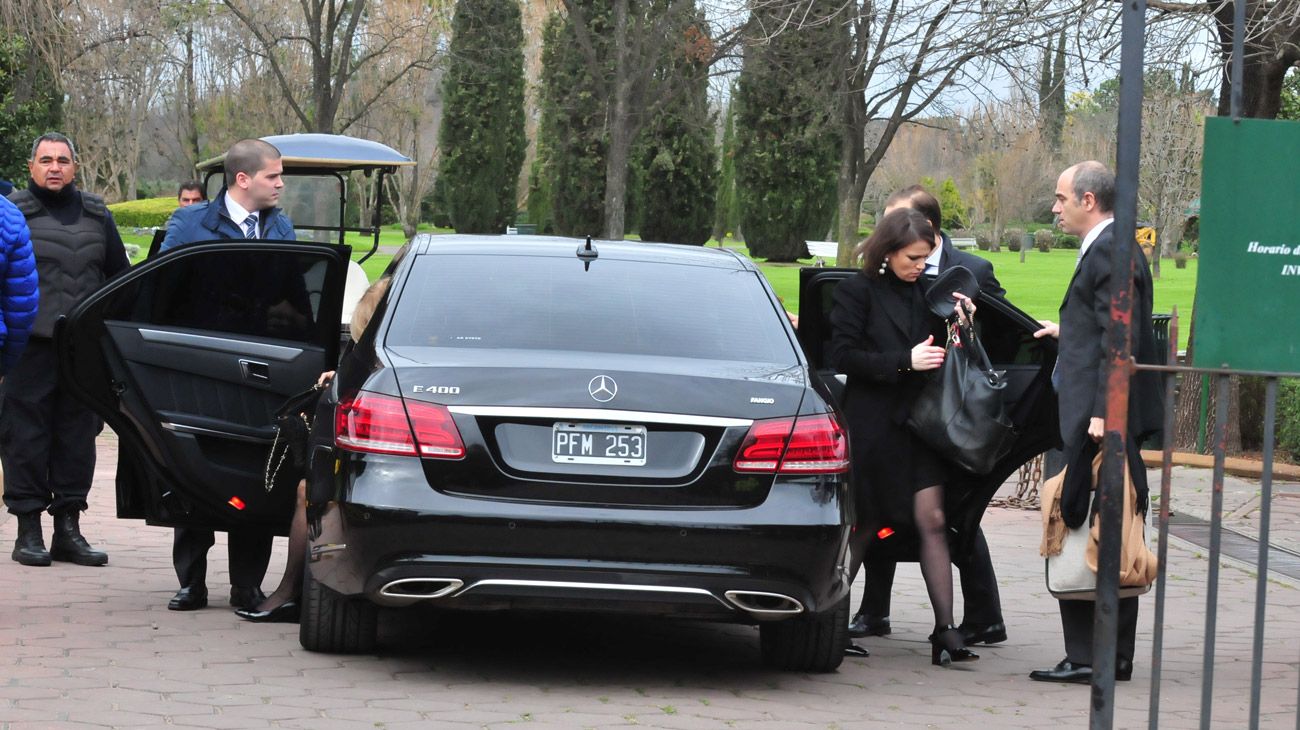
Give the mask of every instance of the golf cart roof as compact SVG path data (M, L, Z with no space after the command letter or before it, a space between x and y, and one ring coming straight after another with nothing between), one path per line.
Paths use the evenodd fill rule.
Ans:
M414 165L414 161L386 145L373 141L341 135L312 133L265 136L260 138L278 148L286 172L338 172L378 168L391 168ZM224 154L201 162L196 166L200 173L224 170Z

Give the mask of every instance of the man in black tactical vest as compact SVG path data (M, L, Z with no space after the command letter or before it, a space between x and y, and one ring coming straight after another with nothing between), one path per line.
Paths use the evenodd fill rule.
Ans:
M45 566L56 560L95 566L107 564L107 553L93 549L80 533L79 516L86 508L96 459L95 438L103 424L92 412L73 399L59 381L56 357L51 340L55 321L112 276L129 267L122 240L102 197L77 190L74 181L77 163L73 142L60 133L48 133L36 139L29 162L30 179L26 189L17 189L8 197L26 217L37 262L40 303L29 343L16 365L0 384L0 456L4 470L4 504L18 519L18 534L12 558L23 565ZM43 542L40 514L47 509L54 517L54 532L49 552Z

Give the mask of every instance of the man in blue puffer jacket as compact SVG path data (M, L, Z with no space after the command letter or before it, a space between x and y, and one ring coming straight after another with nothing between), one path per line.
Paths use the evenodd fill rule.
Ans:
M18 208L5 198L0 197L0 380L16 364L26 345L35 319L39 296L35 261L25 218Z

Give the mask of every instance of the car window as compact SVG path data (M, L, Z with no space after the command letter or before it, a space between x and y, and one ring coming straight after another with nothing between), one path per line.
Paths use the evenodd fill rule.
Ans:
M385 344L465 348L581 351L759 362L793 366L799 361L782 321L756 272L670 263L598 259L586 270L577 257L422 255L415 260L392 317Z
M211 252L179 258L132 282L115 296L115 304L105 314L105 319L306 342L319 342L319 314L327 264L319 255L246 250Z

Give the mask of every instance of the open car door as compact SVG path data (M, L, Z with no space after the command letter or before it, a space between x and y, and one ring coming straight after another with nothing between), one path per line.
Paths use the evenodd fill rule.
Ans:
M1033 333L1040 328L1039 323L1002 298L982 293L977 301L976 328L995 369L1006 372L1005 408L1016 429L1016 444L988 475L969 474L951 466L952 482L945 485L945 511L949 527L953 530L954 555L968 554L975 531L990 500L1006 479L1028 460L1059 444L1055 394L1049 381L1056 357L1056 341L1052 338L1035 339ZM812 367L838 400L844 391L842 379L824 359L831 337L829 318L834 286L857 273L858 269L832 268L802 268L800 274L799 339ZM918 558L916 536L899 528L891 537L875 537L868 549L902 561L914 561Z
M290 455L274 488L267 490L268 456L275 433L272 413L290 396L311 387L323 370L333 370L338 357L340 310L350 249L345 246L254 241L226 242L181 246L114 279L75 308L55 331L62 379L77 397L95 411L120 437L120 450L116 489L119 518L143 518L154 524L220 528L259 525L285 532L296 495Z

